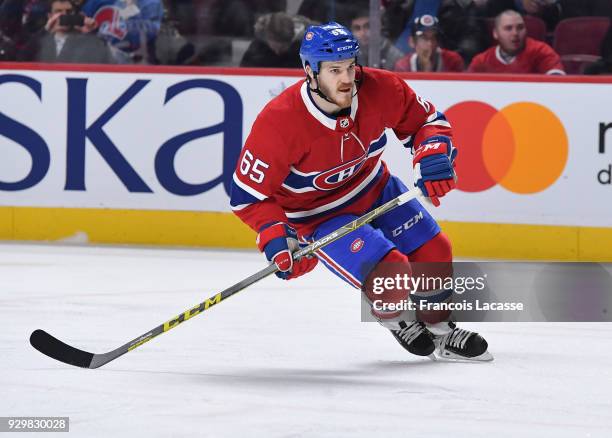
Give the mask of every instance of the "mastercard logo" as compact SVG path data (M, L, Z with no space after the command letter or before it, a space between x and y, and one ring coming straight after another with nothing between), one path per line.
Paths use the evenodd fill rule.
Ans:
M453 127L454 140L460 150L456 162L458 178L457 188L466 192L480 192L498 185L513 193L522 194L530 194L539 192L551 186L561 175L566 165L568 157L568 138L562 123L557 116L544 106L530 102L519 102L506 106L499 110L486 103L477 101L467 101L453 105L444 112Z

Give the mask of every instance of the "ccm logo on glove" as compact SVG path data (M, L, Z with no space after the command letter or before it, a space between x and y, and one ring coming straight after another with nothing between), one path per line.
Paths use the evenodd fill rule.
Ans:
M442 197L447 193L456 187L456 176L454 168L454 163L457 153L457 149L453 146L452 141L449 137L443 136L435 136L429 138L415 148L413 160L415 185L420 189L425 196L429 197L434 206L439 206L440 202L438 198Z

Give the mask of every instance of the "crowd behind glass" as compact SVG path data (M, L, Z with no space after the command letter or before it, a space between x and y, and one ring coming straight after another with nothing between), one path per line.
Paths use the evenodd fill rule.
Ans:
M612 74L612 0L379 0L373 9L369 0L4 0L0 0L0 62L25 62L270 67L300 68L299 45L306 28L312 24L336 21L351 29L362 47L359 63L396 71L453 72L461 71L560 74ZM370 32L370 27L382 30L377 36ZM370 63L371 53L378 55ZM379 48L372 52L371 43Z

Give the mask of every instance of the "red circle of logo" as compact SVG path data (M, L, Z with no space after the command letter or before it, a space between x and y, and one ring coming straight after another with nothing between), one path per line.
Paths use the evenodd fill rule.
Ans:
M359 251L363 248L364 245L364 241L360 238L356 238L351 244L350 248L351 252L355 253Z
M531 194L541 192L555 183L561 176L567 163L569 152L568 137L562 122L550 109L534 102L515 102L498 109L485 102L477 101L464 101L453 105L444 112L454 129L453 139L461 148L455 165L458 177L457 188L465 192L481 192L492 188L497 185L513 193L520 194Z

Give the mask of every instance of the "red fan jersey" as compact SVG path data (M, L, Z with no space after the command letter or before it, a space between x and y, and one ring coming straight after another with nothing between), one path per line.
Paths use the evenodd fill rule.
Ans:
M376 201L389 177L389 172L381 157L388 140L384 129L391 128L404 145L409 147L435 135L451 136L450 126L442 114L436 111L433 105L420 97L396 75L387 71L364 68L359 92L353 99L349 113L334 116L323 112L314 103L305 80L290 87L267 104L255 121L241 153L233 178L231 197L232 210L255 231L272 222L285 222L294 227L301 236L309 235L318 224L336 215L347 214L362 215Z
M505 60L501 54L499 45L490 48L474 57L468 69L470 72L485 73L529 73L552 74L565 74L559 55L548 45L549 44L527 37L524 50L509 60Z
M438 49L435 56L434 71L439 72L463 72L465 68L463 60L459 54L453 51L439 48ZM416 53L412 53L404 56L397 61L394 67L394 71L411 72L419 72L418 57Z

